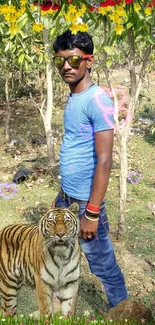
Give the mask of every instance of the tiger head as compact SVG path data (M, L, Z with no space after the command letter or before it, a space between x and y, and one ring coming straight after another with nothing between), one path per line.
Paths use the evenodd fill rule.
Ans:
M54 208L47 212L47 214L41 219L39 227L39 231L47 242L48 242L48 247L51 243L52 244L62 245L68 242L72 243L78 238L79 228L79 220L78 215L79 205L75 202L71 204L69 208L58 207Z

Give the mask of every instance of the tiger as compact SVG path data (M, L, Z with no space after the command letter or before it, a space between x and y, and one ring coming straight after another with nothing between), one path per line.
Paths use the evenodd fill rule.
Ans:
M27 283L35 286L35 290L39 309L39 315L42 316L46 315L50 316L54 316L53 298L55 292L59 292L60 306L61 311L65 316L69 313L75 314L77 297L79 288L80 272L80 247L78 238L79 230L79 220L77 216L79 207L77 203L73 202L69 208L58 207L50 209L41 219L38 225L26 224L20 223L7 226L0 231L0 274L1 308L4 316L12 311L17 313L17 296L22 284Z

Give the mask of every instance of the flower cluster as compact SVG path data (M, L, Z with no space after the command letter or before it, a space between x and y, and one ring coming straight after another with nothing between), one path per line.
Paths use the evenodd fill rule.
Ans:
M15 183L11 182L7 183L0 183L0 196L1 196L5 199L10 199L14 196L17 191L17 185Z
M84 23L83 22L81 18L84 14L85 13L87 8L86 7L83 3L79 8L74 5L70 4L68 8L68 9L67 13L64 13L64 16L67 22L68 22L72 25L70 25L70 29L72 33L72 34L76 34L79 31L84 32L88 30L88 24Z
M136 172L135 171L132 171L128 172L128 174L127 178L128 182L130 182L132 184L138 184L142 177L142 173L140 171Z
M91 5L87 8L85 4L81 2L80 6L78 1L73 4L72 0L68 0L67 13L66 11L66 7L61 9L60 2L61 1L54 2L54 3L50 0L39 1L35 0L31 6L31 11L38 11L40 17L47 15L53 15L57 10L61 10L61 13L67 22L72 33L75 34L79 31L84 32L88 30L88 24L84 22L85 12L92 11L95 15L99 16L100 15L105 16L112 22L114 30L116 35L120 35L123 33L125 24L128 20L128 14L126 9L132 4L133 10L140 16L151 16L153 14L153 10L155 6L155 0L151 0L147 1L143 0L141 2L137 0L105 0L93 6ZM15 35L18 30L18 19L25 13L26 9L26 4L29 3L29 0L19 0L19 8L9 2L9 4L0 5L0 15L3 15L4 18L9 27L11 35ZM43 29L42 18L41 21L34 23L33 27L33 31L37 32L41 32Z
M17 33L18 29L18 18L22 16L25 12L25 8L27 1L28 0L20 0L20 7L18 10L15 5L9 4L0 5L0 14L3 15L3 16L9 27L11 35L13 36Z
M137 2L133 0L106 0L105 2L101 2L99 6L95 8L96 7L92 7L91 10L104 16L107 16L110 20L110 21L114 23L114 30L116 34L116 35L120 35L123 33L124 29L124 24L127 22L128 18L126 10L126 6L132 3L133 3L133 7L134 11L138 13L142 10L142 6ZM152 0L152 3L147 5L145 9L144 10L144 14L147 16L151 16L152 12L152 9L155 4L155 0Z

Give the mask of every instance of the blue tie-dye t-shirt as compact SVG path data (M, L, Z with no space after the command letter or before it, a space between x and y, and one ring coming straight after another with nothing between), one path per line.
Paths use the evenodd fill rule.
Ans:
M114 106L111 99L102 88L95 84L82 92L70 94L64 112L64 135L60 153L60 165L61 185L64 191L71 197L82 200L89 200L92 188L94 175L97 162L97 158L95 150L95 132L107 130L114 128Z

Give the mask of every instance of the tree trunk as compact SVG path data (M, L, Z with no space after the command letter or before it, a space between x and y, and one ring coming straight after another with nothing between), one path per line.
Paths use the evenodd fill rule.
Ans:
M9 141L10 140L9 133L9 126L11 114L10 100L9 97L9 78L6 74L5 81L5 94L6 100L7 110L7 114L5 126L5 133L6 141Z
M120 185L120 218L118 224L118 233L121 232L125 232L126 228L125 220L126 212L126 194L127 192L126 187L127 173L128 169L127 152L127 136L125 132L124 133L120 139L120 179L119 177Z
M142 80L145 74L148 58L151 52L151 45L149 45L144 54L143 61L139 75L139 78L137 82L136 77L135 64L134 45L132 31L129 31L130 56L130 61L129 63L130 71L131 87L130 98L126 122L122 129L121 130L119 126L117 129L117 134L119 134L118 139L119 139L118 144L119 142L120 156L120 213L119 226L118 228L119 232L125 232L126 228L125 224L126 208L126 193L127 195L126 187L127 175L128 171L127 150L127 142L130 130L134 117L135 111L142 85ZM118 123L115 124L118 125Z
M48 31L45 27L43 33L43 37L44 43L46 56L49 58L49 60L46 60L46 71L47 91L47 102L46 109L44 109L42 108L41 116L42 114L45 129L47 144L47 152L50 164L53 165L55 162L55 154L54 149L53 136L51 124L52 120L53 97L53 93L52 76L52 71L50 59L50 53L49 40L48 35Z

